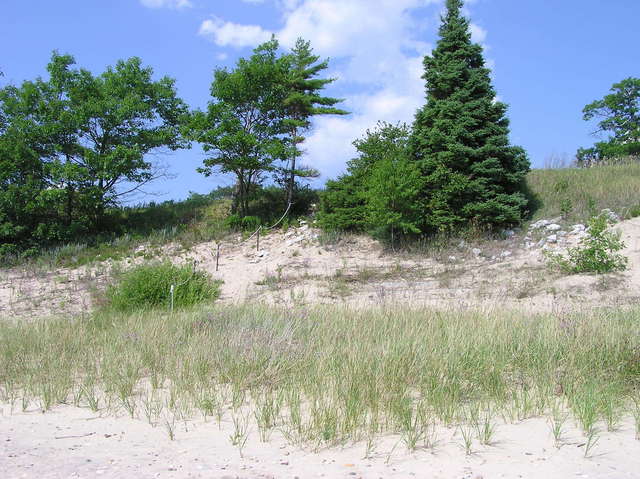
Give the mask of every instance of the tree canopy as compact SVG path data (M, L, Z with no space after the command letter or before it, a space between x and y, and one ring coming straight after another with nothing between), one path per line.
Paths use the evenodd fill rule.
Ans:
M598 142L591 148L580 148L576 154L579 165L586 166L603 161L640 156L640 79L629 77L613 85L608 95L585 106L583 110L583 120L588 121L597 120L597 129L592 133L597 136L608 135L605 141Z
M188 146L180 133L180 124L188 110L177 96L173 80L167 77L154 81L152 69L143 67L139 57L121 61L96 77L89 70L72 68L75 62L72 56L54 52L47 68L50 78L24 82L19 86L6 86L0 90L0 166L0 243L10 246L67 240L89 232L96 233L106 228L105 209L118 203L123 196L136 190L165 173L160 165L150 160L147 154L165 149L173 150Z

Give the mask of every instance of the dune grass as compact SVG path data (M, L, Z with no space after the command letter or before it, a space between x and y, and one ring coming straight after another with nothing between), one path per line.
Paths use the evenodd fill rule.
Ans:
M37 406L44 411L64 402L106 413L125 413L165 429L173 439L178 422L197 416L235 424L231 440L241 451L251 427L266 442L276 430L295 445L329 446L360 441L372 442L382 435L397 434L408 449L435 445L435 425L459 428L468 453L477 444L490 444L498 421L514 421L536 416L548 416L560 442L566 413L572 415L592 445L602 429L616 429L623 418L635 416L640 429L640 310L591 312L586 314L525 316L513 313L493 313L371 310L358 312L334 308L276 310L255 306L214 307L176 313L144 312L127 315L101 314L87 320L49 319L31 323L0 321L0 397L19 409Z
M640 162L636 162L585 168L540 169L531 171L527 177L527 186L535 199L533 220L554 218L563 215L568 221L585 223L588 219L607 207L623 217L640 216L640 198L637 193L640 189Z

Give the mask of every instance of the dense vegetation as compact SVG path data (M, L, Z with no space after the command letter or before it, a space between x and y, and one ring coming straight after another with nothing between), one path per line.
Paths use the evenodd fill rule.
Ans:
M472 43L469 20L462 15L463 0L447 0L437 47L423 60L427 103L417 112L413 125L380 123L354 142L357 152L344 175L327 183L324 193L311 190L303 180L320 175L312 165L305 165L302 144L317 115L345 115L337 106L342 100L322 95L323 89L335 79L322 77L329 64L314 54L309 42L299 39L291 51L283 52L275 38L258 46L248 58L240 58L233 69L215 69L211 86L211 99L204 111L192 110L178 97L172 78L153 79L153 71L136 58L124 60L96 75L75 66L73 57L54 52L47 68L49 77L0 88L0 261L7 263L53 249L82 263L82 258L126 248L142 240L179 238L185 242L220 238L225 231L254 228L285 216L283 225L298 216L312 213L311 205L319 203L319 225L328 230L365 231L391 243L467 231L498 230L521 223L529 217L561 214L564 218L584 221L605 206L626 217L640 208L634 191L637 172L633 164L640 150L640 80L631 77L613 85L611 94L584 107L584 119L598 121L598 133L609 133L608 139L576 154L579 167L622 162L617 170L605 168L591 175L581 171L533 172L526 178L530 163L524 150L510 144L506 105L498 101L480 45ZM234 187L190 197L187 201L123 207L125 197L166 174L168 169L156 160L163 151L190 147L193 142L201 143L206 154L199 171L205 175L232 175ZM618 188L616 205L610 194L600 188ZM599 176L590 188L583 183Z
M238 214L240 224L257 209L259 213L270 212L256 221L268 221L276 211L307 212L309 192L298 178L317 176L316 170L300 164L300 147L315 115L347 113L334 107L340 100L321 95L321 90L334 80L318 78L329 64L313 54L309 43L300 39L291 53L278 53L278 41L274 39L256 48L250 59L240 59L234 70L217 69L211 86L212 99L206 112L190 111L176 93L173 80L167 77L154 81L152 69L143 67L139 58L121 61L96 77L84 69L73 69L74 57L54 53L48 66L49 78L0 88L0 257L37 254L42 248L123 231L136 234L138 227L131 229L116 208L126 196L168 172L162 165L149 159L167 149L188 148L193 140L201 143L208 155L199 171L206 175L232 173L237 181L231 193L231 214ZM269 176L282 188L282 195L263 187ZM255 204L267 199L272 203L267 207Z
M412 129L383 125L356 144L361 156L350 163L348 173L335 182L328 183L324 202L322 223L327 227L363 229L380 233L393 241L396 235L423 234L452 231L475 226L503 227L520 223L528 211L528 201L524 191L524 178L530 163L522 148L510 146L506 105L497 101L482 54L482 46L472 43L469 22L461 13L462 0L448 0L437 46L424 60L427 102L417 113Z

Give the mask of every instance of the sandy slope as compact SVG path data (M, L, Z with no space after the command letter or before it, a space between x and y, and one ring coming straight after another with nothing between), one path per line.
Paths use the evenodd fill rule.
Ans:
M306 225L285 233L273 232L261 238L260 250L256 251L255 239L230 238L222 244L219 271L215 270L215 243L201 243L187 252L174 245L165 248L165 255L173 261L196 261L199 268L224 281L221 301L231 303L255 300L270 304L309 303L345 303L359 307L394 302L412 306L453 307L494 307L540 311L553 311L575 307L628 305L640 303L640 217L617 224L615 228L621 231L626 245L624 254L629 257L629 270L621 274L562 276L546 267L540 247L525 248L524 232L508 240L460 245L435 254L410 256L384 252L379 244L365 237L348 237L334 245L322 246L317 239L318 232ZM55 314L77 314L92 309L96 295L110 279L112 264L107 262L88 267L45 272L21 269L0 271L0 316L34 317ZM559 251L578 240L570 235L566 241L550 247ZM118 268L126 268L142 260L138 257L119 262ZM473 253L475 247L481 251L480 256Z
M275 433L269 443L261 443L255 433L250 436L241 458L238 450L228 440L232 427L228 420L219 428L215 422L180 424L174 441L170 441L162 427L152 427L142 421L126 418L97 417L87 410L70 407L60 407L43 415L38 411L10 414L8 405L4 405L0 425L0 470L3 478L159 478L318 478L454 478L458 479L521 478L608 478L612 479L637 478L640 473L640 441L635 440L629 422L613 433L603 433L588 459L584 457L584 438L569 424L562 444L556 449L547 423L541 419L530 419L518 424L498 424L495 443L490 446L474 445L472 456L465 455L459 431L444 428L437 431L437 445L433 448L409 453L398 438L390 437L379 442L370 458L365 459L365 444L314 451L289 446Z
M20 413L3 404L0 419L0 478L146 477L258 478L357 477L368 478L571 478L640 478L640 441L635 440L630 420L617 432L603 433L590 458L584 458L584 437L569 423L563 446L556 448L545 419L531 419L519 424L498 424L495 444L489 447L474 444L474 454L466 457L460 432L442 428L438 432L436 448L409 453L397 437L382 438L371 458L365 460L365 445L360 444L313 452L290 446L275 432L271 442L262 444L253 430L242 457L229 440L232 427L227 417L220 428L215 423L192 422L178 425L176 441L169 440L165 429L125 417L97 417L87 410L63 406L43 415L37 411ZM214 244L200 244L187 253L169 248L166 255L176 261L193 261L224 281L221 301L230 303L248 300L274 304L303 303L342 303L359 306L391 302L414 306L503 307L561 312L566 309L638 304L640 292L640 218L617 224L627 245L624 252L629 258L629 270L622 274L561 276L546 269L540 248L524 248L524 233L509 240L458 247L429 257L393 255L383 252L379 245L364 237L348 238L333 246L320 246L314 230L305 226L285 234L275 232L262 239L259 253L253 243L236 239L223 244L219 272L215 272ZM0 272L0 317L35 317L50 314L79 313L92 307L92 290L101 288L109 279L110 263L87 268L43 272L16 270ZM480 256L472 253L475 246L483 250ZM561 251L567 244L553 247Z

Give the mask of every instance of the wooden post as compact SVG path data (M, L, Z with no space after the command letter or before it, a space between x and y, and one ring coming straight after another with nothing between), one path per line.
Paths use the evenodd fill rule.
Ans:
M257 238L256 251L259 251L260 237L260 231L261 227L259 227L257 233Z
M216 262L216 273L218 270L219 265L220 249L220 243L217 244Z

